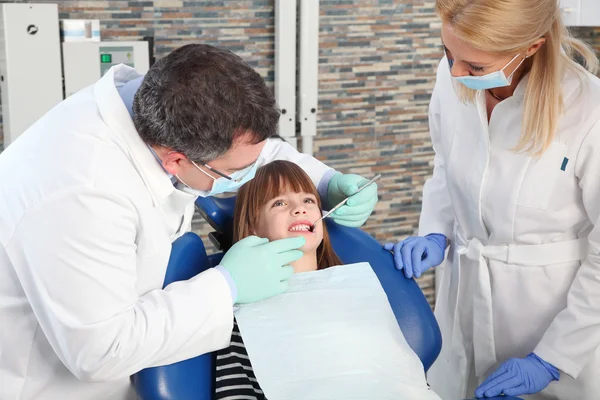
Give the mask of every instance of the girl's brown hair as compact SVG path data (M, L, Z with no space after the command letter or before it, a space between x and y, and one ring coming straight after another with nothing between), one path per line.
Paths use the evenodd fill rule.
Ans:
M234 217L234 231L233 242L235 243L244 238L252 235L254 228L258 222L260 211L266 202L290 190L296 193L309 193L316 197L317 205L321 210L321 202L316 188L308 175L297 165L289 161L277 160L265 165L258 169L254 178L239 189L236 202ZM317 250L317 269L323 269L333 266L342 264L332 247L325 223L323 223L323 239Z

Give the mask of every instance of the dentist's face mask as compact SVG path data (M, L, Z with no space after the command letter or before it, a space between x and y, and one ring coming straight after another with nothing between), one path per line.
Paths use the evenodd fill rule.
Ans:
M206 168L214 171L223 177L215 178L199 166L193 161L190 160L197 169L212 179L213 179L213 185L211 190L207 191L195 189L186 184L177 174L177 178L184 186L181 191L200 197L207 197L230 192L234 192L247 182L254 178L257 168L257 162L256 162L244 169L235 172L228 176L216 171L209 166L205 165Z
M455 77L454 79L472 90L484 90L508 86L511 84L514 73L524 61L526 57L520 62L511 74L507 77L503 71L518 58L520 54L517 54L514 58L509 61L501 70L481 76L467 76ZM448 59L449 67L451 68L455 60Z

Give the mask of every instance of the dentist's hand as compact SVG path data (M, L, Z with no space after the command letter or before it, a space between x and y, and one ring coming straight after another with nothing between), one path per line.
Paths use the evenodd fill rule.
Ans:
M510 359L504 363L476 389L475 394L477 398L499 396L502 394L509 396L518 396L538 393L548 386L552 381L559 380L560 374L557 368L543 360L533 353L524 358L516 358Z
M270 242L266 239L255 236L250 236L234 244L225 254L220 264L228 271L236 285L238 294L235 303L250 303L268 298L286 292L288 285L288 279L293 275L293 268L288 264L299 259L303 256L303 252L299 250L305 243L305 237L294 237Z
M447 239L445 235L435 233L424 236L414 236L397 243L388 243L384 245L385 250L393 251L396 268L400 270L403 269L406 277L410 278L414 277L418 278L428 269L439 265L444 259Z
M352 227L358 227L364 224L373 211L378 200L377 189L377 185L373 182L359 193L355 193L361 186L368 182L368 180L358 175L337 173L331 177L328 186L327 201L332 208L349 196L350 197L346 204L330 215L337 224Z

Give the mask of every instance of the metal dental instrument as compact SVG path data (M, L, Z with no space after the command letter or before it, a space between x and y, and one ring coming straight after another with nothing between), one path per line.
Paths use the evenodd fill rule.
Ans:
M354 194L346 198L320 217L320 218L313 223L310 229L311 232L314 231L315 226L318 222L322 220L334 212L346 203L350 197L351 197L370 185L374 182L381 177L381 174L378 174L369 181L360 187L358 189Z

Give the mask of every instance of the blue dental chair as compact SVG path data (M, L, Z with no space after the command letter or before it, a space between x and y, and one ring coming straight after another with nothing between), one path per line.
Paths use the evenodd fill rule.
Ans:
M327 219L326 223L334 249L344 263L369 262L381 283L407 342L419 357L427 371L439 354L441 347L441 334L431 309L415 280L405 278L403 274L395 269L392 256L372 237L359 229L340 226ZM218 264L223 254L231 245L231 236L233 229L233 214L235 199L198 198L196 208L215 230L208 238L223 252L207 257L203 241L193 233L187 233L174 242L165 279L164 286L176 281L189 279L199 273ZM170 365L145 369L134 375L131 379L139 398L143 400L211 400L214 392L214 354L206 354L201 356Z

